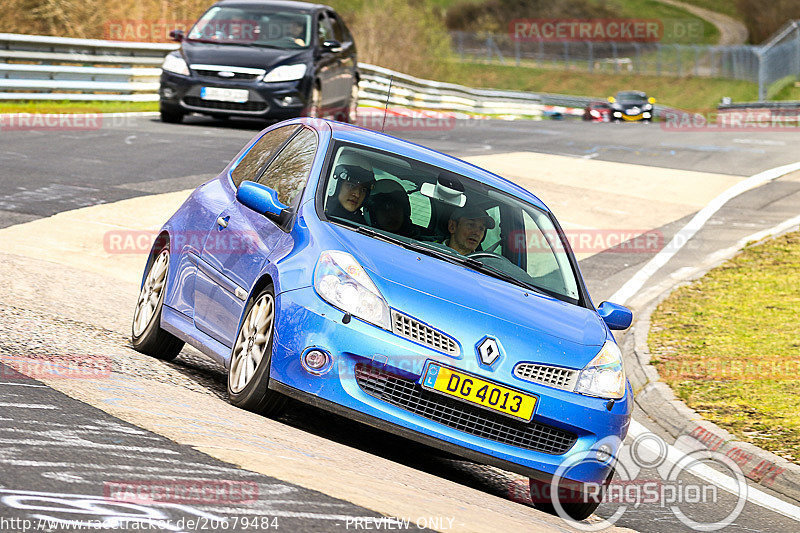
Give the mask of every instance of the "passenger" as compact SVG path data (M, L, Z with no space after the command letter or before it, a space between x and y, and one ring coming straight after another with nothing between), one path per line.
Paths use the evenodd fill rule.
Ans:
M333 195L329 197L326 206L326 213L331 216L345 219L361 224L367 223L361 210L365 200L375 181L373 172L360 166L344 164L340 164L335 168L333 177L337 180L336 187Z
M496 226L494 220L487 214L485 210L475 207L455 208L448 222L448 230L451 236L443 243L463 255L473 254L485 237L487 229L492 229Z
M408 237L414 237L418 234L410 218L411 209L408 194L400 184L390 179L384 179L377 181L365 206L373 227Z

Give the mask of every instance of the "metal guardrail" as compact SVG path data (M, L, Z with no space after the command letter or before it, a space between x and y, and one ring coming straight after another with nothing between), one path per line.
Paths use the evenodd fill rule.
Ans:
M166 54L178 48L178 44L143 43L67 38L0 33L0 100L86 100L157 101L161 63ZM417 78L372 65L360 63L360 102L364 105L381 107L385 105L390 78L393 86L388 104L414 109L473 114L524 116L539 116L545 113L580 114L587 103L597 99L575 96L481 89Z

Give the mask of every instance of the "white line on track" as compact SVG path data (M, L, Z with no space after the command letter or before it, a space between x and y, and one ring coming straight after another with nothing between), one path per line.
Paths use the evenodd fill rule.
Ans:
M4 382L0 382L0 385L21 386L37 388L47 388L46 386L42 385L29 384L19 383Z
M800 507L796 506L764 492L748 484L747 491L747 500L766 509L773 511L800 522ZM709 482L734 495L738 495L739 487L736 480L717 471L710 467L703 464L694 464L685 468L685 471L705 481ZM667 444L667 461L676 465L685 459L686 454L671 445ZM629 437L635 438L645 434L651 433L645 426L632 419L629 430ZM655 440L643 439L640 443L657 456L661 451Z
M38 409L59 410L60 408L52 405L40 404L30 404L16 403L0 402L0 407L13 407L29 409Z
M779 167L762 172L744 180L726 190L715 198L705 207L696 214L673 238L664 248L646 264L608 300L616 303L624 304L639 291L650 278L674 256L705 224L714 214L733 198L747 191L795 171L800 170L800 162Z

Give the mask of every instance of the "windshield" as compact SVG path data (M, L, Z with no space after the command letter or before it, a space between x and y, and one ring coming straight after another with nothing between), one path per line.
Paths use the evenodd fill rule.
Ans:
M451 262L456 262L480 272L576 304L580 301L579 287L562 234L557 229L549 213L515 197L477 181L419 161L358 146L341 143L336 146L330 171L323 184L323 208L328 221L354 227L362 233Z
M617 94L617 100L627 102L640 102L646 100L646 94L639 92L621 92Z
M242 44L289 49L307 48L311 42L311 17L307 14L295 12L282 12L255 6L245 8L235 7L213 7L202 16L189 33L187 39L224 44Z

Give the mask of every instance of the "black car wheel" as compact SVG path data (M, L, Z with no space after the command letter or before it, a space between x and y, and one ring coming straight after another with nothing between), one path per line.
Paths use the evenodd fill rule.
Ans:
M160 109L160 115L162 122L169 123L181 123L185 115L182 111L162 106Z

